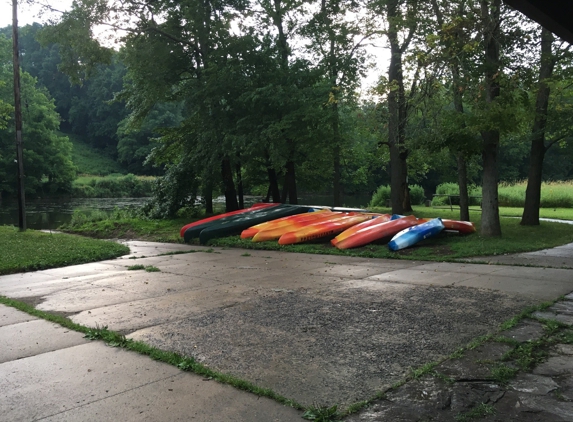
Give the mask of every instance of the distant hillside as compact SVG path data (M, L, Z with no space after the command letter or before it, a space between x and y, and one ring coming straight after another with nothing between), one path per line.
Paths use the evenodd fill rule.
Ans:
M99 175L103 176L114 173L125 174L127 173L126 169L121 166L117 161L105 154L106 153L85 143L76 135L68 133L64 133L64 135L68 136L73 145L73 150L72 155L73 163L77 166L79 174Z

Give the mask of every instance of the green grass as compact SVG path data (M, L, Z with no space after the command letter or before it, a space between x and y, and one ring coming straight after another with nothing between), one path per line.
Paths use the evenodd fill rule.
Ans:
M17 228L8 226L0 226L0 275L59 267L111 259L129 253L129 247L117 243L64 234L53 234L30 230L20 233Z
M561 181L557 182L543 182L541 188L541 208L573 208L573 181ZM498 188L498 195L500 207L522 207L524 206L527 181L511 184L501 183ZM437 187L436 192L440 194L459 195L459 188L457 184L453 183L444 183ZM444 205L448 203L448 197L435 197L432 204L439 205ZM469 196L481 196L481 187L471 186ZM470 198L470 204L475 206L479 204L479 199L475 198ZM458 198L452 198L453 203L459 203Z
M116 161L110 157L103 151L97 149L85 143L76 135L67 133L61 135L68 136L73 145L72 156L73 163L77 166L79 174L107 175L114 173L126 173L126 170Z
M487 416L493 415L496 413L496 409L490 404L482 403L471 410L465 413L461 413L456 416L456 421L461 422L467 422L472 420L479 419L483 418Z

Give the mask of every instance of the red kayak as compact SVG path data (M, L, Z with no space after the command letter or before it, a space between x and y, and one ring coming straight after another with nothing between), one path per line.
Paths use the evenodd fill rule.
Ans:
M341 233L330 241L334 245L346 238L363 229L371 226L379 224L383 222L390 221L392 216L389 214L383 214L378 216L373 216L372 219L353 226Z
M362 246L382 238L393 236L404 229L421 223L414 215L405 217L390 221L383 221L377 224L368 226L337 242L332 242L338 249L347 249Z
M186 230L192 227L208 222L217 220L222 218L239 214L246 212L280 205L276 203L255 203L249 208L234 211L222 214L217 215L194 222L186 225L181 228L180 232L180 236L183 237Z
M446 219L441 219L446 231L447 230L452 230L457 231L461 234L470 234L476 232L476 229L473 223L465 221L452 220ZM418 219L422 222L426 222L432 219Z

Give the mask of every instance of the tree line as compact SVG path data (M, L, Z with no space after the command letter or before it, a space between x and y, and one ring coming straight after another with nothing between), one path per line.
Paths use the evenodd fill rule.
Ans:
M468 184L482 185L482 235L500 236L497 188L499 181L529 177L523 224L538 224L539 189L542 178L562 179L570 177L571 61L570 47L497 0L466 1L418 0L328 0L301 2L290 0L185 0L180 2L94 1L81 0L54 25L44 28L36 38L59 53L57 68L78 85L67 90L92 90L94 103L80 101L59 110L63 120L96 142L113 138L117 149L132 152L147 141L148 148L139 152L140 163L165 172L156 189L155 214L171 215L201 194L210 212L214 192L223 191L228 211L241 207L245 185L265 185L268 201L297 203L299 185L332 190L333 205L342 205L344 193L366 181L390 182L392 211L399 214L411 209L408 184L416 180L426 184L456 180L460 188L461 219L468 219ZM385 43L391 52L388 69L368 98L359 96L358 85L370 62L366 45L374 40ZM103 23L120 31L120 51L101 46L94 34L95 28ZM101 100L111 100L118 109L107 116L118 121L99 125ZM168 110L173 118L168 123L156 120ZM544 157L553 164L543 172Z

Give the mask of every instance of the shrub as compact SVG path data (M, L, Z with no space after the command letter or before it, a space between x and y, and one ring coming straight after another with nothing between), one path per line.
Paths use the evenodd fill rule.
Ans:
M385 185L379 187L373 195L368 206L369 208L376 207L387 207L387 201L391 198L390 194L391 190L390 186ZM419 205L423 204L425 198L424 191L422 187L418 185L409 185L410 193L410 200L412 205Z
M459 187L457 183L444 183L437 186L436 190L436 194L445 195L453 195L451 198L452 205L459 205ZM469 204L471 206L479 206L481 202L480 198L475 197L481 197L481 187L473 185L468 186ZM432 206L450 206L449 198L445 196L440 196L432 198Z
M368 205L369 208L376 207L386 207L387 202L390 198L390 186L380 186L373 195L369 204Z
M97 177L83 176L78 178L73 185L72 196L77 197L93 198L140 197L146 197L151 196L154 178L148 177L135 176L132 174L125 175L114 174L104 177Z

